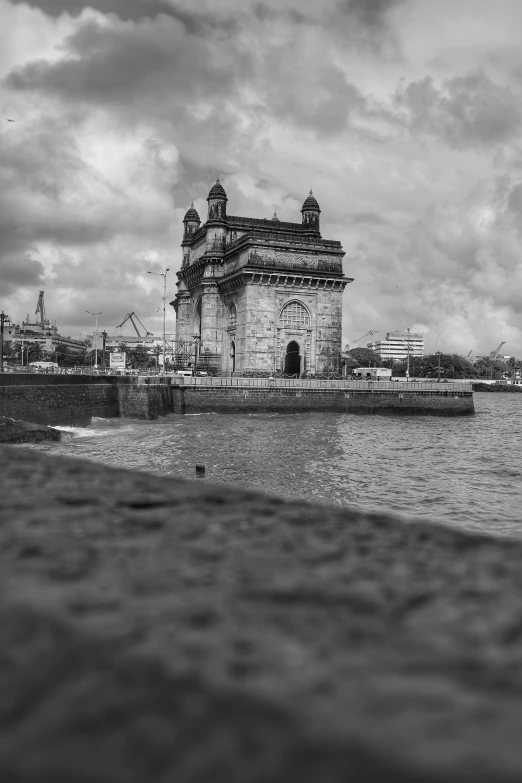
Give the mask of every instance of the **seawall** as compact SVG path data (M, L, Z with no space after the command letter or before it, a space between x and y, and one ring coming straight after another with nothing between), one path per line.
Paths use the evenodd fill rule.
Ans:
M462 384L422 384L350 382L335 381L331 382L296 380L194 378L90 376L48 375L2 375L0 379L0 414L40 424L80 425L89 422L93 416L108 418L118 416L123 417L152 419L170 412L179 413L214 412L229 413L270 411L281 412L330 411L340 413L422 415L454 416L474 414L472 388Z
M408 523L392 516L284 500L251 491L130 472L12 447L0 447L0 646L2 665L0 780L21 783L165 783L318 783L353 781L383 783L513 783L522 779L521 702L522 542L468 534L424 522Z
M185 385L173 393L174 411L179 413L212 412L230 413L267 411L280 412L329 411L341 413L456 416L474 414L474 406L471 392L414 391L376 390L314 389L284 388L189 386Z
M0 376L0 415L46 425L87 425L93 416L105 418L122 417L151 419L172 411L172 397L169 379L158 379L105 376L72 375L4 374Z

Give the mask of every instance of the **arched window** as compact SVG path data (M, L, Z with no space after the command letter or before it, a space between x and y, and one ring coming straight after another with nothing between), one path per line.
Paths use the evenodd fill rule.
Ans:
M310 319L308 311L303 304L297 301L292 301L283 308L280 314L279 322L281 327L300 328L308 328L310 325Z
M236 327L237 319L237 311L236 306L232 303L229 308L229 319L228 317L229 324L228 322L229 327Z

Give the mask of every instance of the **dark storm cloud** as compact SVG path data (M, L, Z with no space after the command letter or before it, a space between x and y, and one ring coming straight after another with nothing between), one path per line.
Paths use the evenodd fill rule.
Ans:
M236 14L225 17L206 9L202 12L177 6L169 0L12 0L14 5L23 3L39 9L54 18L66 13L73 17L78 17L85 9L93 9L105 15L115 15L123 22L136 22L155 19L159 16L168 16L181 23L188 34L205 36L204 35L218 31L231 33L236 27Z
M92 21L85 22L66 42L67 56L55 62L39 61L30 63L10 74L5 82L10 89L53 94L69 102L113 105L128 117L151 116L175 124L178 131L184 123L213 131L215 142L227 139L237 126L234 104L242 86L254 92L260 105L259 115L268 113L323 132L339 131L346 127L353 113L366 111L366 101L358 89L347 81L343 71L324 54L319 43L316 50L304 47L299 40L288 45L272 44L267 39L262 56L251 52L239 36L222 42L219 31L209 38L189 36L179 22L173 19L166 21L145 21L138 24L105 26ZM199 101L206 101L207 111L204 122L196 123L190 113L191 106Z
M265 0L261 0L253 5L253 14L261 21L269 21L287 19L298 24L315 24L319 26L334 27L343 21L350 21L353 30L354 25L371 28L375 31L386 27L388 23L388 15L392 9L407 2L409 0L336 0L332 4L324 3L307 8L305 4L300 6L296 3L296 7L286 7L279 3L272 5Z
M519 134L522 128L522 116L519 99L511 90L492 81L483 71L445 81L440 89L429 76L398 90L395 96L395 106L402 114L402 121L414 131L418 131L438 137L451 147L458 148L477 146L485 147L509 141Z
M44 276L44 267L39 261L32 259L29 253L21 248L16 247L17 243L10 236L8 241L3 241L3 226L0 226L0 290L3 297L9 296L22 287L38 288L42 283Z
M355 224L387 225L390 222L378 213L370 211L366 212L361 212L353 213L346 216L348 220Z
M386 22L386 17L393 8L404 4L407 0L339 0L338 7L339 14L346 14L353 16L366 26L371 27L382 27Z
M87 8L94 9L104 14L113 14L117 16L123 21L136 21L147 18L153 18L161 14L166 14L174 16L182 22L184 17L191 24L193 16L174 9L168 0L11 0L14 5L26 4L39 9L50 16L57 17L64 13L75 17L79 15Z
M138 25L107 27L91 21L83 24L77 32L68 39L66 45L69 56L53 63L45 61L32 62L10 75L6 82L9 87L19 90L35 90L61 95L65 98L80 101L123 103L135 99L147 103L147 99L162 94L183 95L195 99L216 96L230 90L235 80L235 69L229 56L212 59L206 45L188 38L180 24L173 20L165 23L142 23ZM236 63L238 68L247 64L239 62L239 56Z

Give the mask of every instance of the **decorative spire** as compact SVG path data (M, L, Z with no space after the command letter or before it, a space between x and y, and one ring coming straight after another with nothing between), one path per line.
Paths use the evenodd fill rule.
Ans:
M279 218L278 218L276 210L274 210L274 214L272 219L273 220L271 221L280 222Z

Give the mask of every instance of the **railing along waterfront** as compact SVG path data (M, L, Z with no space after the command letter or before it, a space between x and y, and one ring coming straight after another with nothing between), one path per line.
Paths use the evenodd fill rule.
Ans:
M256 378L228 377L182 377L173 376L173 382L186 386L268 388L326 389L337 389L359 391L369 390L374 391L408 391L471 392L472 388L470 382L421 382L413 381L407 382L363 381L324 379Z

